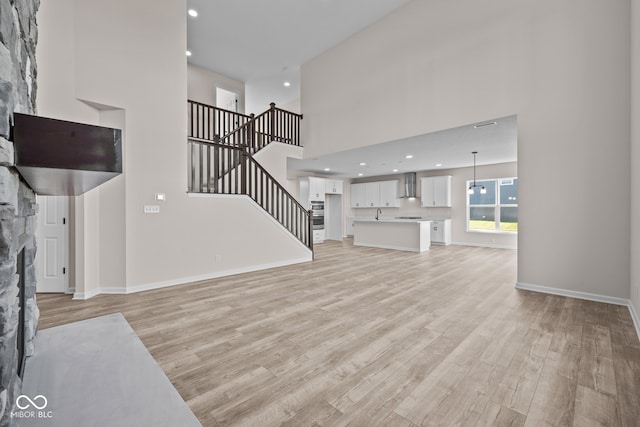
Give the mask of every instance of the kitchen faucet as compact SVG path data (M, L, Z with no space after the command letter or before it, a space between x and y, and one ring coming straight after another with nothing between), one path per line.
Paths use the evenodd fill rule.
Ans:
M378 220L379 220L379 214L383 213L382 212L380 208L377 209L377 210L375 219Z

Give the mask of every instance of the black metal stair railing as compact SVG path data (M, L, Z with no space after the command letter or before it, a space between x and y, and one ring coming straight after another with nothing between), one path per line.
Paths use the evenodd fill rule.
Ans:
M195 101L188 100L188 136L201 139L213 141L217 138L224 138L238 128L246 124L251 118L251 116L216 107Z
M263 148L271 142L275 141L291 145L300 146L300 126L303 115L287 111L276 107L275 103L270 103L270 108L258 116L242 114L197 102L188 100L188 136L195 138L236 146L248 146L252 154Z
M308 248L313 251L313 225L311 212L306 209L270 174L250 155L250 150L248 146L238 147L232 145L191 137L188 140L189 177L188 182L188 191L195 193L230 194L247 195L259 205Z

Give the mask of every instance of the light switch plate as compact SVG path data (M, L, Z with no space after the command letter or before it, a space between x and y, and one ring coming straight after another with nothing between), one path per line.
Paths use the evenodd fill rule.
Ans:
M165 193L156 193L155 195L155 199L158 201L164 201L166 200L166 196Z
M160 206L158 205L144 205L144 213L147 214L155 214L160 213Z

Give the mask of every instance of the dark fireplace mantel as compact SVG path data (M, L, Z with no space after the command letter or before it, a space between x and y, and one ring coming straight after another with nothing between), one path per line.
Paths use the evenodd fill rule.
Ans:
M14 113L13 138L15 146L15 165L23 178L36 193L42 195L80 195L122 173L122 133L120 129L116 129L24 114Z

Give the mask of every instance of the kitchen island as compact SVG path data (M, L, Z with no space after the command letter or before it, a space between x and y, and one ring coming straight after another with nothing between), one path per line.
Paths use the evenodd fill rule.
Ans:
M419 220L391 219L354 219L354 245L414 252L423 252L429 250L431 237L430 232L431 221Z

